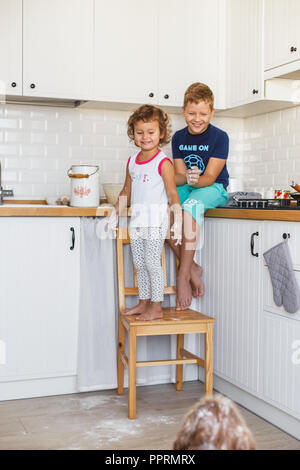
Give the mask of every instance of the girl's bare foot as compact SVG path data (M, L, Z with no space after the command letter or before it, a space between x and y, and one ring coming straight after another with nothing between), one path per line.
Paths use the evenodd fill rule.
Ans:
M201 278L203 270L202 267L193 262L191 269L191 279L190 281L192 289L192 295L195 299L204 295L204 284Z
M187 309L191 305L192 299L192 290L190 282L190 279L179 275L177 278L177 285L176 306L176 310L183 310Z
M146 299L148 300L140 300L139 302L136 306L129 309L120 313L124 316L127 316L137 314L142 314L146 312L150 304L150 299Z
M149 321L163 318L163 311L161 307L161 303L155 302L148 306L147 311L138 317L137 316L137 320L142 321Z

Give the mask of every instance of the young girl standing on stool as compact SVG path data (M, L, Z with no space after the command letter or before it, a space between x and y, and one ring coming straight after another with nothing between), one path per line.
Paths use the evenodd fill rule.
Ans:
M171 229L174 234L173 238L180 244L181 238L182 212L175 182L173 162L158 148L170 142L169 120L167 114L158 108L150 105L142 105L129 117L127 134L140 150L128 160L125 183L117 202L114 213L109 219L109 227L114 230L118 222L118 216L127 206L127 199L131 199L131 217L129 229L131 248L137 276L139 295L139 304L121 314L125 315L141 314L137 319L145 321L162 318L163 314L161 305L164 297L164 278L161 263L161 255L168 228L168 200L174 213L174 224Z

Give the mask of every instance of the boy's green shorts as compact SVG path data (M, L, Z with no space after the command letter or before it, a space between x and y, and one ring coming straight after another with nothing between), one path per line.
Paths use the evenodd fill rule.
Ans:
M195 188L187 184L181 186L177 186L177 191L179 196L182 209L190 213L197 223L201 225L203 221L205 210L225 206L228 200L228 195L222 184L218 183L215 183L210 186L205 187L201 188Z

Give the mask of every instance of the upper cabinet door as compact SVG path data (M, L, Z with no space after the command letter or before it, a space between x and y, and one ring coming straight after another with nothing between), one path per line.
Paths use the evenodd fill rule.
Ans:
M300 59L300 4L299 0L265 0L264 5L264 22L265 38L264 42L265 46L264 53L264 69L266 70L286 64L296 60Z
M94 99L101 101L109 101L133 103L158 103L157 92L158 88L157 81L157 0L148 3L140 0L95 0L95 88ZM163 46L168 48L168 43Z
M207 84L213 91L218 102L219 80L219 59L220 55L219 42L219 0L190 0L186 2L179 0L163 0L159 5L158 29L159 37L158 49L159 63L159 105L183 106L184 93L187 87L194 82L201 82Z
M262 36L263 14L263 3L259 0L227 0L226 41L226 52L227 80L226 87L227 91L226 106L228 108L257 101L264 97L263 77L262 68Z
M22 95L22 0L1 0L0 5L0 88L0 94L15 95Z
M80 99L87 99L91 97L93 78L93 10L94 0L23 0L23 73L24 83L23 94L29 96Z

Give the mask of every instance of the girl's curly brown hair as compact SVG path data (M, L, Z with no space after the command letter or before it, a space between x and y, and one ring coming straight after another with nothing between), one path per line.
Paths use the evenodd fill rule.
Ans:
M147 122L157 120L159 125L160 132L162 136L159 142L160 146L163 146L167 144L171 141L171 127L168 115L163 111L159 108L152 105L143 105L136 109L133 113L129 118L127 124L127 133L130 139L130 140L134 141L134 127L137 122L141 120Z

